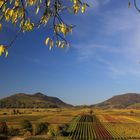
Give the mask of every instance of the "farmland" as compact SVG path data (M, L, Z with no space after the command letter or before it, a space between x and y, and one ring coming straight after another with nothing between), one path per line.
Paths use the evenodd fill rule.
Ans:
M109 115L104 114L100 115L90 115L85 114L83 115L77 116L71 123L71 124L68 130L69 134L69 138L73 140L103 140L122 139L140 139L140 122L137 120L139 119L133 119L137 117L135 116L115 114L117 115Z
M11 114L12 110L8 109L6 109L0 110L0 122L1 122L5 121L8 125L9 128L12 127L16 128L21 129L21 122L26 119L27 120L31 121L31 122L35 127L39 122L44 123L48 122L51 126L55 127L55 128L60 125L67 124L68 126L66 130L67 134L68 135L62 136L64 135L59 136L59 135L58 131L56 136L54 137L62 137L58 139L77 140L102 140L123 139L133 139L137 140L140 139L140 111L138 110L133 110L133 113L129 113L132 111L130 110L105 110L93 109L93 113L91 115L90 110L92 109L87 108L75 109L77 108L72 108L70 109L19 109L20 114ZM44 133L39 136L43 137L48 138L48 133Z
M21 114L13 114L11 113L13 109L1 109L0 112L0 122L7 122L7 123L9 126L10 127L20 128L20 125L23 120L28 120L32 122L34 124L41 122L47 122L51 124L64 124L69 122L73 117L75 115L73 111L69 110L69 111L66 109L61 110L59 109L18 109ZM6 112L6 116L5 114Z
M80 139L84 140L84 139L88 140L95 139L99 139L112 138L111 134L109 133L99 121L95 115L94 116L88 115L84 115L80 117L79 117L76 127L75 124L73 128L72 126L70 130L69 129L70 133L70 137L73 139L78 139L76 140Z

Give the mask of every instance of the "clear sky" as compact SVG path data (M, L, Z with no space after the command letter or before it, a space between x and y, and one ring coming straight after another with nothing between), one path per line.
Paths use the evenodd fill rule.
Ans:
M68 37L68 38L71 43L71 47L69 50L65 49L59 49L55 48L50 52L48 48L44 45L45 38L49 35L49 31L45 28L43 28L21 35L9 51L9 57L5 59L4 57L0 57L0 97L4 97L16 93L30 93L41 92L50 96L56 96L69 103L77 105L78 104L92 104L97 103L118 94L121 94L129 92L136 92L140 93L140 63L139 65L140 57L140 15L133 7L129 9L128 6L128 0L89 0L90 7L84 15L78 14L76 17L68 15L64 17L68 23L72 23L77 25L73 32L73 35ZM15 30L14 27L8 27L5 24L5 29L0 34L0 42L2 43L9 42L15 34Z

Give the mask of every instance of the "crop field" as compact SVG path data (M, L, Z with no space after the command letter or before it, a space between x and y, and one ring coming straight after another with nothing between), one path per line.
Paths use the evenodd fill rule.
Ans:
M140 120L138 116L136 118L136 116L122 115L99 115L99 118L102 119L100 120L104 122L108 122L112 123L110 122L115 123L120 123L118 122L123 123L125 123L123 122L128 123L140 123Z
M67 139L68 140L114 140L112 139L121 140L140 140L140 111L135 110L134 113L130 113L130 110L99 110L93 109L93 113L91 115L90 110L92 109L86 108L78 109L72 108L74 109L18 109L21 114L12 114L12 109L8 109L0 110L0 122L6 122L9 128L12 127L16 128L21 129L21 122L24 120L29 120L34 126L38 123L41 122L48 123L51 125L55 125L68 124L68 128L66 129L67 135L68 136L61 136L63 140ZM45 133L44 137L47 136Z
M75 115L73 110L72 111L67 109L68 110L62 109L64 110L52 109L38 109L34 110L30 109L17 109L22 113L20 114L12 114L10 113L12 109L10 110L11 109L7 110L9 109L3 109L5 110L0 110L0 122L5 122L7 123L9 127L20 128L21 122L24 120L28 120L32 122L34 124L41 122L47 122L51 124L65 124L70 122L74 116ZM6 115L3 114L6 113Z
M83 115L76 117L71 123L71 124L68 130L69 136L70 139L75 140L105 140L122 139L128 139L126 140L132 139L139 140L140 138L140 123L121 123L118 118L118 120L114 119L109 116L105 116L106 119L111 121L109 122L101 122L96 115ZM114 122L115 120L115 124Z

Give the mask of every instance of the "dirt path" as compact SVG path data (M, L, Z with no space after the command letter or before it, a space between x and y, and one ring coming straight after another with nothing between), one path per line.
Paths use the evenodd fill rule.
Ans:
M14 137L9 140L24 140L24 138L18 137Z

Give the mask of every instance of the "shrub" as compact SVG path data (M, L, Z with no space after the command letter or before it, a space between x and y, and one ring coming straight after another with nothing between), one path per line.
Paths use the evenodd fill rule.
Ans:
M32 132L33 129L32 126L31 122L28 120L24 120L21 124L22 129L26 130L24 131L28 131Z
M8 132L8 127L6 123L7 122L0 122L0 134L7 134Z
M3 113L3 115L7 115L7 113Z
M45 131L48 131L48 125L50 124L46 123L41 123L37 124L35 128L37 128L35 130L35 134L38 134L36 135L40 134Z
M14 114L16 114L16 110L14 109L13 108L12 114L16 115Z
M91 116L93 114L93 110L91 110L89 112Z
M60 135L61 133L61 129L60 131L59 125L50 125L49 128L48 132L48 136L51 138L53 138Z
M130 114L133 114L135 112L132 110L130 110Z
M13 136L17 136L19 133L19 129L16 129L12 127L8 129L8 135Z
M67 130L68 128L68 124L61 124L63 125L59 125L60 135L64 136L68 136Z

